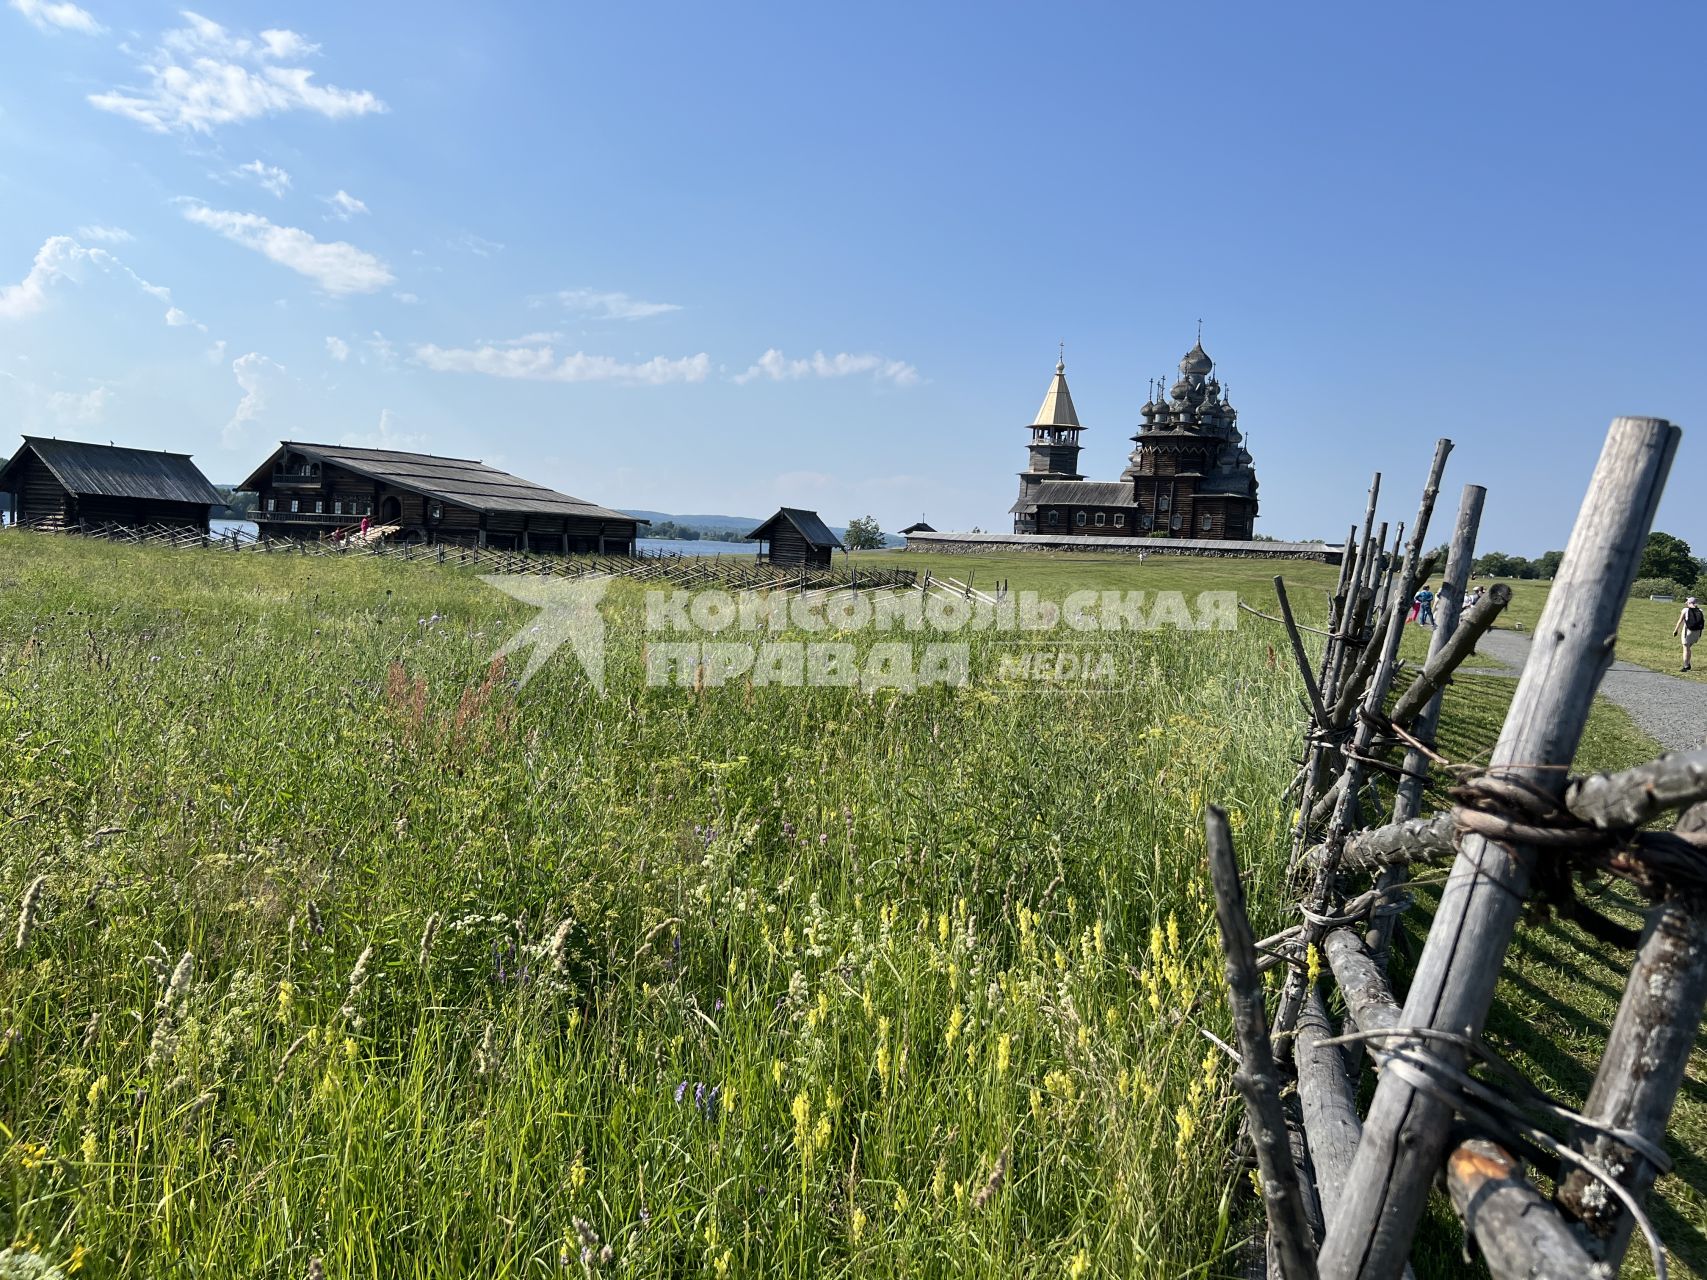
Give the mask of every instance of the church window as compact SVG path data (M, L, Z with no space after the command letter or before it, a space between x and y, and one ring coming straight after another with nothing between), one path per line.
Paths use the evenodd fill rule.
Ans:
M1142 513L1140 519L1141 527L1146 530L1150 529L1154 523L1151 515L1147 513Z
M1113 520L1114 527L1119 528L1124 526L1124 513L1114 513Z
M334 514L343 514L343 503L342 499L334 499Z
M1105 525L1106 519L1106 514L1102 512L1096 513L1094 522L1096 526L1101 527Z
M1200 517L1200 529L1206 532L1211 530L1212 526L1212 519L1210 514L1206 513Z
M1086 513L1082 510L1075 513L1075 525L1082 527L1086 524Z
M1170 494L1163 493L1158 496L1157 505L1159 511L1165 511L1169 510L1170 504Z
M315 514L322 514L324 510L324 499L315 499Z
M1179 530L1182 526L1182 516L1178 513L1174 513L1171 518L1170 527L1175 530Z
M290 509L292 513L297 513L299 510L299 499L293 497L290 501Z
M1060 512L1057 510L1050 510L1048 514L1048 525L1055 526L1060 523Z

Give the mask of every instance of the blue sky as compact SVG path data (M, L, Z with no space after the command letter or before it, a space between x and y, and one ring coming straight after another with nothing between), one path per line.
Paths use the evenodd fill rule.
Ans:
M939 528L1007 528L1026 433L1063 340L1094 479L1119 475L1150 377L1171 373L1199 320L1250 437L1262 484L1261 533L1337 537L1359 512L1369 471L1382 468L1404 519L1438 434L1457 441L1445 492L1473 480L1491 489L1482 546L1531 554L1563 544L1609 419L1620 412L1665 415L1687 429L1659 524L1707 551L1702 415L1704 12L1698 5L760 5L173 4L0 0L0 422L15 430L193 451L212 479L239 479L281 438L362 442L481 458L598 502L664 510L763 514L780 502L816 508L836 524L870 511L891 529L924 514Z

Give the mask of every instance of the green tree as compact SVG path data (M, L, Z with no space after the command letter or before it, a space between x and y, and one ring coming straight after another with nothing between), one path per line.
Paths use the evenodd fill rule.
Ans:
M1698 568L1688 543L1670 534L1656 531L1649 534L1637 576L1641 578L1662 578L1682 583L1693 582L1698 574Z
M1562 560L1563 552L1558 550L1551 550L1544 553L1533 562L1540 577L1547 579L1555 578Z
M885 536L874 516L867 516L854 519L849 522L844 542L849 550L881 549L885 544Z

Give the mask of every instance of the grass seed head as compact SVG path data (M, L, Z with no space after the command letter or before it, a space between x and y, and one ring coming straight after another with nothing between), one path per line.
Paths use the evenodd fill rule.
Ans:
M45 884L46 875L38 875L27 888L21 903L16 932L15 949L20 952L27 949L36 923L40 897Z
M1005 1182L1011 1155L1011 1147L1004 1147L997 1159L984 1186L972 1197L972 1205L974 1209L981 1210L998 1194Z

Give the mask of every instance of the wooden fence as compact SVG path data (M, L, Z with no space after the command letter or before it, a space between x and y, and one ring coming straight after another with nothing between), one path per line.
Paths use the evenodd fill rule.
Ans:
M1292 853L1300 922L1261 942L1252 937L1226 814L1211 806L1204 820L1240 1056L1238 1075L1267 1218L1266 1271L1285 1278L1387 1280L1404 1274L1430 1187L1442 1177L1463 1225L1495 1277L1612 1277L1634 1233L1640 1231L1663 1278L1665 1255L1641 1202L1666 1165L1664 1133L1707 1002L1707 749L1672 754L1620 773L1582 778L1569 775L1680 433L1664 420L1622 417L1613 423L1489 764L1475 770L1442 760L1432 742L1446 680L1511 599L1498 584L1468 611L1460 611L1484 494L1467 485L1453 532L1428 659L1397 696L1399 642L1416 585L1432 572L1421 555L1451 442L1440 441L1408 542L1377 525L1378 475L1361 526L1353 526L1319 654L1313 663L1279 577L1276 594L1309 705ZM1545 1096L1493 1053L1480 1037L1519 914L1536 902L1634 954L1630 976L1589 1096L1579 1112ZM1387 973L1388 945L1413 867L1450 864L1415 972L1401 1000ZM1611 875L1631 883L1650 902L1644 930L1630 930L1576 897L1576 880ZM1451 808L1422 815L1423 784L1432 766L1447 772ZM1358 1112L1363 1071L1376 1074L1371 1105ZM1271 1012L1262 974L1284 971ZM1657 817L1684 809L1674 831L1650 830Z
M380 557L396 560L472 568L481 572L563 577L612 576L679 588L798 591L932 589L931 575L904 568L863 566L850 562L828 567L784 567L739 556L689 556L671 552L639 552L628 555L594 554L555 555L442 544L429 545L383 541L267 539L235 528L222 534L164 525L91 524L78 529L57 524L26 526L41 532L72 533L114 541L176 549L208 549L242 553L315 557Z

